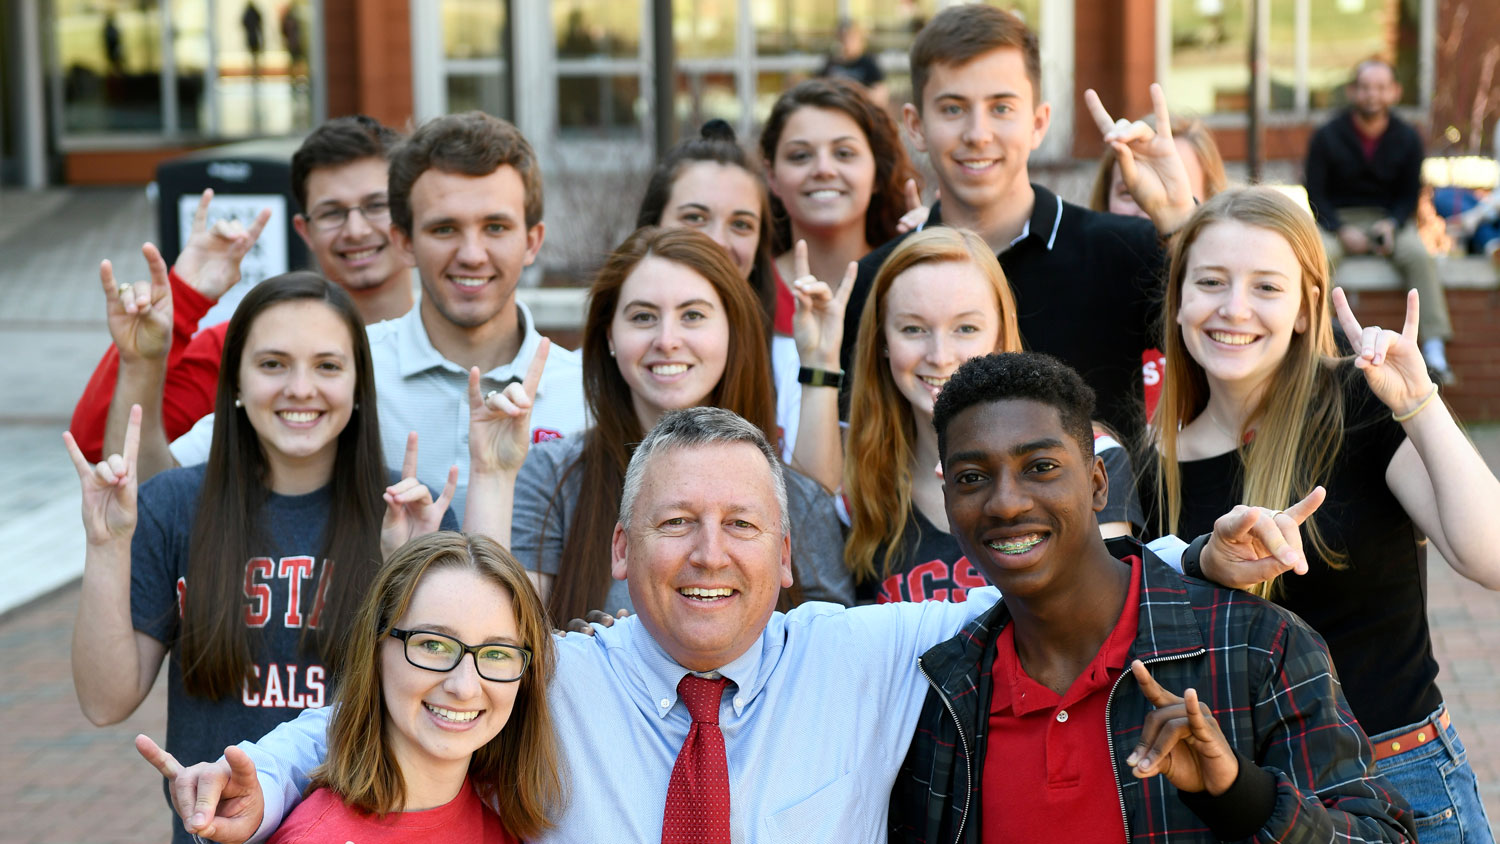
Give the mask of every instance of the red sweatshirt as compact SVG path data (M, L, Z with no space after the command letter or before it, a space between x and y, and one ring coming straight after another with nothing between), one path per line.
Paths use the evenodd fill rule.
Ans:
M201 418L212 413L227 322L208 327L194 336L198 323L214 303L183 281L173 268L169 275L173 300L173 331L165 378L162 417L166 437L170 441L185 433ZM69 429L86 458L96 462L103 459L102 449L108 411L116 386L120 360L118 349L112 344L98 365L75 409Z

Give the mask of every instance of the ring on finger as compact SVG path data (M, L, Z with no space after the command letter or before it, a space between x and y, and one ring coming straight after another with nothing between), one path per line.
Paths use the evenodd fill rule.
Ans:
M122 283L117 286L117 293L122 298L132 296L134 292L134 285L129 283Z
M487 405L493 397L499 394L500 391L496 390L489 390L484 397L484 401Z

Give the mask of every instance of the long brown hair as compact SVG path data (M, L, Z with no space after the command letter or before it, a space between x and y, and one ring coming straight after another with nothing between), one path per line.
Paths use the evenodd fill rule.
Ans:
M1186 140L1198 159L1204 177L1204 196L1195 198L1200 202L1207 201L1227 188L1227 179L1221 154L1213 137L1201 120L1183 115L1174 115L1171 120L1171 129L1174 140ZM1089 207L1095 211L1108 212L1110 192L1118 157L1112 146L1106 146L1100 160L1091 194ZM1141 119L1155 129L1156 120L1154 115L1149 115Z
M1201 205L1172 241L1162 329L1167 372L1156 413L1150 425L1147 447L1156 452L1140 459L1157 461L1156 510L1165 523L1154 526L1159 533L1176 533L1182 508L1181 476L1177 454L1180 429L1205 410L1210 390L1204 370L1188 352L1177 324L1190 249L1207 226L1223 221L1235 221L1276 232L1290 245L1301 270L1300 296L1307 316L1307 330L1293 335L1285 357L1269 381L1275 389L1266 389L1235 438L1244 441L1253 430L1249 443L1239 448L1245 474L1238 502L1275 509L1285 509L1328 476L1343 439L1345 420L1329 301L1329 264L1314 220L1287 197L1271 188L1250 187L1227 190ZM1342 557L1324 542L1314 515L1303 527L1319 554L1337 567ZM1275 580L1252 589L1263 597L1273 592Z
M252 652L260 636L245 625L243 588L246 562L269 536L263 510L268 498L268 465L258 434L235 403L239 389L238 376L246 342L254 323L272 306L291 301L320 301L341 318L350 335L355 376L355 411L338 437L321 555L323 560L318 592L326 597L318 627L305 633L304 640L313 640L324 663L333 664L347 631L349 613L379 563L379 535L384 507L382 494L389 481L383 460L370 351L363 323L347 291L311 272L293 272L261 282L251 289L235 311L226 333L218 384L212 440L190 541L179 651L184 689L192 695L219 699L239 694L244 683L255 683Z
M469 768L470 781L487 804L495 807L505 829L522 840L532 839L552 825L548 817L561 805L564 795L558 749L545 693L556 666L555 649L545 611L524 569L510 553L486 536L441 530L413 540L398 549L382 567L358 609L340 665L340 678L328 731L327 760L312 773L310 788L329 787L348 805L362 812L384 814L404 809L404 779L394 757L386 727L379 650L409 606L418 585L429 572L450 569L472 572L501 588L510 598L521 645L532 653L505 728L472 755Z
M771 443L777 441L774 391L761 307L724 250L706 235L693 230L646 227L631 234L606 260L591 288L582 341L583 377L587 405L594 424L585 434L578 460L568 467L550 499L544 525L564 506L559 498L569 474L581 473L581 489L563 546L559 569L548 605L553 619L571 619L601 606L609 586L610 542L617 519L626 468L633 448L646 435L633 409L632 393L608 347L608 335L625 281L643 260L652 256L688 267L709 282L721 300L729 326L730 348L723 375L703 404L731 410L758 426Z
M920 188L922 180L920 173L912 163L902 142L895 122L887 112L873 103L864 87L850 80L835 78L816 78L802 82L782 94L775 103L762 130L760 148L766 168L775 164L777 148L787 121L797 111L806 107L820 108L841 113L853 120L865 137L875 163L874 187L865 218L865 239L868 244L880 245L896 237L899 220L905 213L905 182L915 180ZM773 228L775 250L783 251L792 247L791 222L783 203L773 195L768 198L772 218L766 225Z
M979 268L993 290L1001 328L997 351L1021 351L1013 293L993 252L976 233L963 229L932 227L906 238L895 248L877 272L861 317L854 355L852 393L844 470L844 484L852 524L845 548L845 563L859 583L887 575L900 548L911 506L912 477L911 468L916 431L913 410L894 382L885 353L887 346L884 331L888 295L896 280L910 268L928 263L967 262ZM883 544L886 551L877 566L876 554Z

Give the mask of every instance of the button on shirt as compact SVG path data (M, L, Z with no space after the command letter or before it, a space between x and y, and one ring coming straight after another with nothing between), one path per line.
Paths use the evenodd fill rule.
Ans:
M807 603L787 614L773 613L764 632L742 656L718 670L731 683L719 704L731 789L731 838L733 842L886 842L889 793L907 750L928 685L916 668L916 658L995 603L999 592L991 588L972 591L965 603L908 603L848 609L827 603ZM571 783L569 805L539 842L660 841L670 775L692 721L676 687L686 672L632 616L590 637L575 633L559 640L559 666L547 694ZM307 713L246 749L255 762L267 802L262 831L272 829L307 784L306 775L323 757L327 714Z
M1106 728L1107 703L1112 685L1123 674L1139 621L1141 559L1134 556L1129 589L1118 621L1095 657L1062 696L1034 680L1025 671L1015 649L1014 624L1008 625L998 637L996 658L993 665L991 712L983 763L982 844L1037 840L1119 842L1126 836Z
M468 369L444 358L433 345L422 322L420 304L401 317L367 327L380 415L382 446L387 466L398 473L402 468L408 432L418 431L419 461L417 475L436 495L442 490L450 465L459 465L458 487L451 508L463 520L469 469L468 436ZM533 441L577 434L588 426L579 353L553 345L537 393L531 420ZM521 381L542 339L526 304L516 303L523 341L511 363L493 368L482 376L481 393L502 389L509 383ZM212 435L213 415L208 415L170 446L174 457L184 466L206 462Z

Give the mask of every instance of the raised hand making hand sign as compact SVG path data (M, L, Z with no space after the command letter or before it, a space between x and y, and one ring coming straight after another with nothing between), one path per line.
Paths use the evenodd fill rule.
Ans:
M71 434L65 431L62 436L79 476L82 487L82 515L88 542L93 545L103 545L118 541L128 547L135 528L137 517L137 480L136 463L140 440L142 411L138 404L130 408L123 454L112 454L95 466L89 464Z
M1206 792L1215 796L1222 794L1232 786L1239 772L1239 759L1220 729L1212 714L1193 688L1186 689L1182 696L1175 695L1158 684L1140 660L1134 660L1131 670L1145 698L1154 708L1145 719L1138 744L1126 760L1136 779L1160 775L1182 792Z
M241 280L241 263L259 238L271 215L270 209L261 210L248 228L236 220L219 220L210 226L207 221L209 208L214 195L212 189L205 189L194 214L190 235L174 265L180 278L208 299L216 300Z
M1156 125L1155 129L1143 121L1113 120L1094 89L1085 90L1085 102L1106 144L1112 147L1117 155L1121 176L1139 208L1147 214L1162 235L1170 235L1183 225L1194 210L1195 204L1191 181L1171 132L1171 122L1165 95L1160 85L1154 83L1149 87Z
M445 513L456 491L459 469L457 465L450 467L444 488L439 497L434 501L430 489L416 477L418 462L418 433L412 430L408 435L401 480L386 489L383 496L387 506L381 529L381 542L382 556L386 557L410 540L439 530Z
M1342 288L1335 288L1331 296L1336 316L1354 352L1354 366L1363 373L1372 392L1389 408L1399 422L1413 417L1435 397L1437 391L1417 343L1420 302L1416 289L1408 291L1406 316L1400 333L1375 326L1362 326L1354 315Z
M550 349L550 340L543 337L521 383L510 383L502 390L480 395L481 374L477 366L470 370L469 384L470 426L469 430L470 470L468 493L463 523L466 531L485 534L507 548L511 543L511 514L514 496L515 481L531 445L530 417Z

